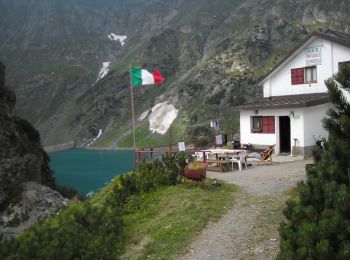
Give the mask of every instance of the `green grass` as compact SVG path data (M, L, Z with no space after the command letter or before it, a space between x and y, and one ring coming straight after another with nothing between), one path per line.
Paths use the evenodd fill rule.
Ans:
M114 130L110 130L106 132L102 136L102 137L97 140L96 141L92 146L97 148L98 147L106 147L110 146L113 142L117 140L117 138L123 134L123 132L122 130L118 130L112 131Z
M139 125L136 129L136 147L147 147L152 146L165 145L169 144L170 138L169 130L163 135L156 133L153 134L149 129L149 122ZM178 141L184 140L185 136L185 133L187 126L183 124L176 125L176 120L172 126L172 137L170 142L175 143ZM133 137L132 132L128 134L123 138L122 138L118 144L119 147L132 147L133 143Z
M206 185L202 188L198 185L190 183L183 184L173 187L168 187L159 189L154 192L147 194L141 199L140 208L132 211L124 217L124 227L126 248L123 257L125 259L170 259L173 255L184 253L186 248L191 240L206 226L208 222L217 220L234 204L234 193L236 190L236 186L224 184L214 185L212 181L207 181Z

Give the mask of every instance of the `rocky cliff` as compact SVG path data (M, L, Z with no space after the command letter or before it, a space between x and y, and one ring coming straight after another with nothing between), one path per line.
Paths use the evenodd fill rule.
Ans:
M47 154L41 146L39 133L26 121L16 116L15 109L16 99L14 93L5 87L5 66L0 62L0 234L2 227L10 224L17 227L23 219L24 215L28 216L32 209L35 208L38 202L45 204L43 201L47 199L45 192L34 192L39 188L45 191L49 190L59 198L63 200L62 196L49 188L45 189L40 186L44 185L50 187L54 187L54 181L52 173L48 165L49 159ZM50 211L50 208L41 207L41 216L46 211ZM32 194L31 199L23 199L25 194L29 195L28 194ZM35 214L30 216L34 218L39 214ZM28 182L36 183L28 186ZM36 222L32 218L31 222ZM30 200L30 204L26 203Z

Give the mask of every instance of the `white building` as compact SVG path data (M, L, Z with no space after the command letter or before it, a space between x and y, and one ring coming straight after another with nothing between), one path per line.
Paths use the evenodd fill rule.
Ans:
M269 73L260 83L263 87L263 101L245 104L239 107L240 113L240 131L242 144L251 144L256 148L264 148L270 145L276 145L275 153L310 155L315 143L315 138L327 137L328 133L322 126L322 119L326 116L326 112L330 106L325 81L337 72L339 67L343 63L350 63L350 35L329 30L324 33L315 32L299 47L292 52L289 56L273 69Z

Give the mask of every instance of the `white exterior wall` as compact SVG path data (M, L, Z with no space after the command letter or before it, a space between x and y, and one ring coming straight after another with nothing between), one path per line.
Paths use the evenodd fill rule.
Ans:
M271 145L276 144L276 135L274 134L252 133L251 132L251 116L258 116L263 115L270 116L274 116L276 111L267 110L265 111L260 111L259 109L259 114L254 114L254 111L246 110L248 111L240 111L240 140L242 144L247 144L249 143L255 145ZM275 119L275 123L276 125L276 121Z
M276 96L293 95L316 93L322 93L327 91L324 81L329 78L338 71L338 62L350 61L350 48L338 44L324 39L315 39L301 49L292 56L290 61L286 63L279 68L271 75L268 78L264 83L264 92L263 90L264 97ZM293 85L291 83L291 69L306 67L305 48L313 47L316 46L321 46L322 65L317 65L317 83Z
M298 108L266 110L258 110L259 114L254 114L253 110L240 111L240 127L241 143L246 144L250 143L254 145L272 145L276 144L276 148L275 150L276 154L280 154L279 118L279 116L290 116L291 138L291 146L294 146L294 139L298 139L296 145L299 147L305 147L314 145L313 134L317 138L320 136L325 137L329 136L327 132L322 126L322 119L324 118L329 107L329 104L325 104L306 108ZM275 116L275 134L251 133L251 116ZM290 115L290 111L294 110L294 117Z
M253 110L240 111L240 136L242 144L246 144L250 143L254 145L272 145L276 144L275 153L279 154L280 150L279 121L279 116L289 116L291 110L295 111L294 112L294 118L291 118L290 125L291 123L291 144L294 144L293 138L298 138L298 146L304 146L304 126L303 121L304 111L303 109L276 109L272 110L259 110L259 114L254 114ZM251 116L275 116L275 134L251 133Z
M326 113L329 108L330 108L330 104L328 103L329 104L325 104L308 108L304 113L304 119L303 117L304 123L304 146L311 146L315 144L315 139L314 141L313 134L317 140L320 137L328 137L328 131L325 130L322 125L322 120L326 117Z

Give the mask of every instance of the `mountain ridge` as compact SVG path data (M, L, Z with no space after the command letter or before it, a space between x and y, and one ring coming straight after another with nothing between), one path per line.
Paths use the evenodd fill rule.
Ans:
M151 70L156 67L167 77L167 83L160 87L145 87L135 93L136 111L138 115L158 103L167 101L180 109L179 115L174 124L185 126L175 130L179 139L187 138L194 130L191 124L206 124L212 118L221 118L224 131L237 131L238 116L225 111L227 107L239 105L246 101L258 99L261 95L261 91L257 85L257 80L286 55L288 51L300 43L314 30L334 29L344 31L349 29L349 5L343 0L333 2L325 1L256 0L240 1L221 0L216 2L195 0L185 1L180 0L176 1L165 0L159 1L103 1L99 6L95 0L90 0L86 5L77 0L75 8L93 35L99 33L98 37L92 38L86 33L86 41L80 45L90 50L91 54L85 57L79 49L76 56L72 56L72 63L85 59L88 65L77 71L71 71L69 78L64 72L53 86L51 74L34 74L32 83L16 88L19 101L19 111L38 126L46 144L54 144L74 140L82 144L86 143L97 135L99 129L103 129L103 136L96 142L96 146L108 146L119 136L130 128L129 79L128 70L129 64L139 65ZM111 60L111 68L107 75L95 84L101 64ZM128 37L124 46L111 41L106 37L110 33L122 34ZM74 25L78 28L86 26L69 20L70 15L66 5L63 19L67 24L67 30ZM143 130L144 135L154 140L162 136L150 136L149 132ZM12 75L11 85L21 85L21 80L16 81ZM0 45L0 55L4 54L4 45ZM10 60L15 61L9 53L5 50ZM0 35L2 34L4 26L0 26ZM46 91L44 82L49 82ZM35 108L31 104L37 104L39 108ZM43 94L36 94L39 89ZM140 123L140 130L144 123ZM63 55L65 49L61 48Z

